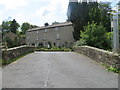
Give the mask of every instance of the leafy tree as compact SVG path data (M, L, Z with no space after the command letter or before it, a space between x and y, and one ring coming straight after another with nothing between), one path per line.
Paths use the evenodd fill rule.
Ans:
M7 47L10 48L17 47L19 44L19 40L20 39L16 38L13 40L12 40L8 37L6 37Z
M33 28L37 28L39 26L35 25L31 25L30 29L31 28L32 29Z
M86 44L91 46L103 49L110 49L110 44L111 46L109 38L111 37L107 37L110 35L106 35L106 28L102 25L97 25L96 23L92 22L92 24L89 23L88 25L84 27L85 31L83 31L85 32L81 31L81 38L82 36L81 40L84 40Z
M107 3L103 2L105 3L101 3L99 4L100 12L101 12L100 15L100 23L106 28L107 32L110 32L111 30L111 21L110 20L111 10L112 12L111 8L110 3Z
M30 25L28 22L24 22L23 24L22 22L21 29L23 33L24 35L25 33L28 29L30 29L31 26Z
M10 31L16 34L18 27L20 27L20 26L14 18L9 27Z
M112 42L113 32L107 32L106 35L108 46L107 46L109 50L112 49Z
M9 29L10 27L11 21L3 21L1 25L2 29L2 35L3 35L11 30Z
M79 40L80 36L80 31L78 30L83 30L81 31L85 30L83 28L83 26L86 26L89 20L89 14L90 6L92 6L93 7L95 3L96 5L96 2L89 3L89 4L86 2L69 2L67 14L68 17L68 21L71 21L73 24L74 29L73 36L75 40Z
M93 21L98 24L102 24L106 29L108 31L112 30L110 28L111 25L110 20L110 14L111 10L110 3L100 3L93 1L95 2L86 3L88 2L69 2L68 9L67 13L68 19L67 21L71 21L73 24L74 30L73 35L75 40L79 40L80 36L80 31L78 30L80 30L84 31L84 26L88 25L88 22L92 23Z

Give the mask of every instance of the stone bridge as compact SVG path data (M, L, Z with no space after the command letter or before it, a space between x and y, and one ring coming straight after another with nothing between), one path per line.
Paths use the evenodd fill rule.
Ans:
M2 84L3 88L118 88L118 75L112 72L107 71L102 65L89 58L84 55L73 52L34 52L14 62L3 68L2 75L3 76L2 79L3 79ZM117 89L113 89L111 90L115 90Z

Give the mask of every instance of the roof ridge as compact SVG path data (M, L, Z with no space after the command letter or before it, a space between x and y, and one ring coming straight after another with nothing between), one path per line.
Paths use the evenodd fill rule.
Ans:
M65 23L60 23L52 25L44 26L39 27L27 30L28 31L32 31L40 29L45 29L57 27L65 26L72 25L72 23L70 22L63 22Z

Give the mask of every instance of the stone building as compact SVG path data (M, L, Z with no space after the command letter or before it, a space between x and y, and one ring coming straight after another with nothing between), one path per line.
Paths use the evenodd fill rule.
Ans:
M51 47L55 46L60 47L71 47L71 45L72 45L74 41L73 36L73 32L74 30L71 22L64 22L66 23L62 23L46 26L40 27L28 30L27 29L26 36L26 43L29 45L39 46L42 45L49 48L51 45Z

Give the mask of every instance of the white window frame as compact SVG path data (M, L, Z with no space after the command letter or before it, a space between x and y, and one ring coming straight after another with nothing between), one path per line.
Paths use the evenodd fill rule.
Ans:
M60 39L60 35L58 34L57 33L56 39L59 40Z
M37 35L37 40L39 40L39 37Z

